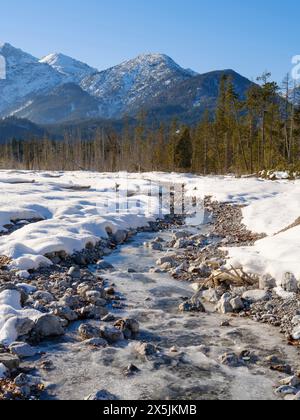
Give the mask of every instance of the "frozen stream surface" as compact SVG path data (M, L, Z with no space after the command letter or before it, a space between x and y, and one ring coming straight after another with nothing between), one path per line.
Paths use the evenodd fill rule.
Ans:
M178 307L183 299L194 294L189 284L176 281L167 274L149 274L149 270L162 255L143 246L144 242L152 239L158 234L140 234L105 259L115 267L116 271L105 275L109 283L114 283L118 292L125 298L125 309L121 311L111 311L118 317L136 318L140 322L141 330L138 340L155 344L161 349L161 355L147 360L138 357L133 349L135 341L121 343L117 346L94 350L80 343L77 334L79 323L74 324L63 339L43 344L40 350L46 353L44 359L52 362L55 368L48 372L40 372L43 381L50 384L43 399L81 400L90 394L103 389L124 400L155 399L159 400L190 399L229 399L276 399L273 388L281 377L279 373L273 372L264 364L259 362L270 355L275 355L287 361L291 361L298 357L295 349L285 345L277 330L245 319L235 318L230 319L230 327L221 327L221 322L229 318L213 313L213 308L208 308L208 314L179 314ZM258 357L258 362L244 367L232 368L219 364L219 357L225 353L234 351L239 354L243 350L253 351ZM124 376L124 370L132 363L140 369L140 373L131 377ZM159 235L168 241L171 232L164 232ZM173 354L170 350L174 345L179 351ZM135 273L128 273L129 269L135 270Z

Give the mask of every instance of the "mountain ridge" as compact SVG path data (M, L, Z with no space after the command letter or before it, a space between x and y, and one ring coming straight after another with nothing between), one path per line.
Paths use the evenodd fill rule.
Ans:
M206 109L213 111L216 105L221 75L226 74L231 76L239 96L243 97L245 92L252 82L232 70L224 70L201 74L182 67L166 54L154 53L141 54L116 66L100 71L78 60L60 53L51 54L39 59L6 43L0 46L0 53L7 59L7 80L0 80L0 117L12 116L28 119L37 124L58 124L95 118L120 120L126 116L135 117L140 111L147 111L156 120L167 121L173 117L185 122L195 122Z

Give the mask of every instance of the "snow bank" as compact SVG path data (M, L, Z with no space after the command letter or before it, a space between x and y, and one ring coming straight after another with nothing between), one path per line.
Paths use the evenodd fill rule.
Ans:
M179 189L184 183L187 196L201 199L208 195L221 202L242 205L245 225L252 231L268 234L267 238L259 242L253 247L229 250L234 261L245 265L249 270L279 276L284 272L292 272L299 277L299 257L300 235L297 227L282 233L280 232L292 225L300 216L300 180L288 181L284 179L275 181L252 178L237 179L229 176L201 177L187 174L149 173L144 174L75 172L52 172L0 171L0 232L11 220L30 219L44 219L39 222L28 225L8 236L0 237L0 255L6 255L12 259L11 267L22 272L44 265L52 264L44 255L65 250L69 254L83 249L88 244L95 244L101 237L107 237L107 230L115 232L119 229L135 228L144 226L158 214L158 197L149 197L149 186L157 190L158 183L177 184ZM91 186L89 190L76 191L69 188L73 186Z
M18 319L23 318L28 318L34 321L42 314L35 310L26 309L22 309L21 304L21 295L19 291L15 290L4 290L0 295L0 343L8 347L10 345L18 339L19 334L17 328Z
M44 255L64 251L68 254L83 250L89 243L94 245L102 238L106 238L108 231L114 233L119 229L137 228L148 225L157 209L157 201L148 197L147 182L136 179L131 181L123 174L118 175L90 173L54 173L50 178L48 173L38 172L21 172L18 178L16 171L0 171L0 231L7 232L4 226L9 224L13 221L19 220L40 219L37 223L29 224L9 235L0 237L0 255L4 255L12 259L11 268L15 269L24 274L28 270L52 264ZM81 187L88 185L92 188L81 191L75 191L71 188L75 185ZM132 191L132 197L127 197L127 190ZM115 184L120 185L117 192ZM34 183L30 183L32 179L36 179ZM57 181L52 180L57 177Z
M199 197L210 196L214 199L224 203L243 205L243 222L249 230L258 233L265 233L268 237L257 242L254 247L232 248L228 249L231 259L228 264L242 266L248 271L256 274L271 274L279 283L285 273L293 273L300 282L300 226L290 228L300 216L300 180L287 181L283 175L281 180L274 181L252 178L244 178L238 179L231 177L199 177L190 175L168 174L159 173L155 174L150 174L143 175L152 180L170 182L185 183L188 195Z
M300 282L300 226L298 226L275 236L271 236L256 242L255 246L251 247L237 248L230 248L229 253L232 259L232 264L237 265L241 265L250 272L260 274L269 274L275 278L279 282L287 272L294 274Z

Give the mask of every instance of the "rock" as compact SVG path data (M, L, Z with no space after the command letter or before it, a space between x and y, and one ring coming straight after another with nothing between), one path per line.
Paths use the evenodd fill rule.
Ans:
M63 297L59 302L60 305L69 307L74 310L75 309L79 308L81 305L81 297L78 295L73 295L70 293L66 293Z
M102 338L92 338L83 342L84 345L98 348L102 348L107 347L108 343L107 341Z
M179 311L184 313L185 312L199 312L204 313L206 312L205 308L200 299L196 294L192 299L183 303L179 306Z
M300 392L299 392L295 395L294 400L299 400L300 402Z
M177 240L173 247L175 249L185 249L189 246L193 245L194 244L190 241L184 239L181 239Z
M230 300L230 303L232 307L233 311L238 312L238 311L242 311L244 308L245 307L243 302L241 298L239 297L237 297Z
M270 299L270 295L268 292L268 291L258 289L256 290L250 290L244 293L242 297L245 300L250 302L251 303L255 303L263 301L266 301Z
M0 380L3 379L4 379L8 376L9 372L7 368L1 363L0 364Z
M104 289L104 292L106 296L113 296L115 295L115 291L114 287L108 287Z
M83 324L79 326L78 332L80 336L84 341L96 338L100 338L101 337L101 333L100 329L89 324Z
M15 327L19 338L20 337L24 336L30 333L33 329L35 325L34 321L31 320L31 319L24 317L18 317L16 322Z
M85 296L86 296L87 301L91 303L91 304L95 304L97 306L106 306L106 300L101 297L102 296L101 292L93 290L86 292Z
M68 277L69 276L74 279L80 279L81 277L81 272L79 268L80 267L73 266L69 269L68 273Z
M184 262L177 267L172 270L171 274L174 275L179 275L184 272L188 270L187 269L188 267L186 262Z
M292 338L297 341L300 340L300 326L296 327L292 332Z
M225 353L224 355L220 356L219 360L221 364L232 367L239 367L244 365L243 361L241 361L239 357L234 353Z
M120 400L116 396L110 393L105 390L102 390L92 394L85 398L86 401L115 401Z
M161 268L161 272L166 272L171 270L176 264L175 259L173 263L166 263L162 264L160 268Z
M192 311L196 312L200 312L205 313L206 311L204 306L201 301L200 297L197 293L191 298L190 302L192 305Z
M133 376L139 373L140 371L135 365L131 364L123 371L124 376L129 377Z
M55 300L52 294L48 292L44 291L38 291L34 293L33 298L36 300L42 301L48 304L54 301Z
M101 271L112 271L116 269L110 264L104 261L98 261L97 264L97 269Z
M100 332L101 330L101 336L105 339L110 343L116 343L116 342L124 340L124 336L123 332L116 328L105 327L101 327Z
M294 375L294 376L289 377L282 380L280 382L281 385L284 386L298 387L300 384L300 380L299 376Z
M221 321L220 327L230 327L231 326L230 321L226 320L222 322Z
M128 232L124 230L118 230L112 237L113 241L118 244L122 244L127 240L128 236Z
M77 313L67 306L59 306L54 309L53 314L58 317L66 320L69 322L73 322L77 320L78 318L78 317Z
M16 355L5 353L1 354L0 352L0 364L3 364L7 369L11 371L19 368L20 363L20 359Z
M157 265L162 266L165 264L171 264L171 268L175 262L176 256L175 254L171 254L160 258L156 263Z
M230 293L225 293L221 298L216 307L217 312L221 313L222 314L232 313L233 312L233 308L231 304L232 296Z
M127 318L128 319L122 319L117 321L113 326L121 331L122 331L126 339L129 339L136 336L139 332L139 324L136 320Z
M134 347L135 352L141 356L151 356L156 354L157 352L157 350L155 346L149 343L145 343L139 342L141 343L137 343Z
M41 385L41 379L33 376L22 373L16 377L14 381L15 385L16 385L20 387L27 386L31 388L36 386Z
M259 280L259 288L262 290L270 290L275 288L276 286L276 281L272 276L268 275L263 275Z
M192 236L192 233L187 231L178 231L173 234L173 239L177 241L177 240L184 239L188 238L188 237Z
M163 247L161 243L155 242L151 242L153 243L148 244L148 246L151 250L156 251L162 251L163 249Z
M296 293L298 290L298 283L296 278L293 274L289 273L285 273L282 280L281 285L282 288L287 292Z
M50 314L46 314L39 317L35 324L34 331L39 337L43 338L59 336L64 335L64 331L63 327L62 327L59 319L55 316Z
M94 319L98 320L103 318L101 317L105 317L108 313L108 310L104 307L100 306L96 306L91 304L82 308L78 311L80 318L85 319Z
M275 392L276 394L283 395L296 395L298 391L297 390L295 387L289 386L282 386L278 388L277 388Z
M202 298L206 301L213 304L218 303L220 296L216 290L212 288L206 290L201 293Z
M114 322L116 319L114 315L112 314L107 314L106 316L102 318L102 321L105 322L109 323L110 322Z
M17 343L13 343L9 348L10 352L15 355L19 357L20 359L33 357L37 354L37 350L29 345L29 344L21 342L15 342Z
M297 326L299 325L300 327L300 315L296 315L292 320L292 324L296 326Z
M166 241L164 239L160 237L156 237L154 240L154 242L160 243L164 243Z

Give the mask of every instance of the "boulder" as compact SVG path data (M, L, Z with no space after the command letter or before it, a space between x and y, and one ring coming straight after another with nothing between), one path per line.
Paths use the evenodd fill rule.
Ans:
M53 315L49 314L45 314L38 318L35 324L34 331L40 338L45 338L59 336L64 335L64 330L60 322L59 318Z
M270 295L268 292L268 291L257 289L253 290L250 290L245 292L242 297L245 300L251 303L255 303L263 301L267 301L270 299Z

